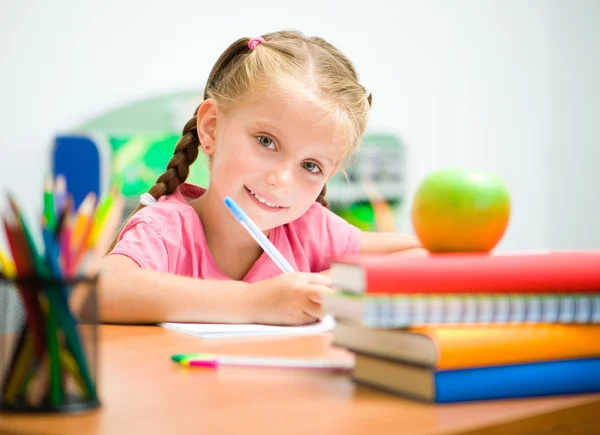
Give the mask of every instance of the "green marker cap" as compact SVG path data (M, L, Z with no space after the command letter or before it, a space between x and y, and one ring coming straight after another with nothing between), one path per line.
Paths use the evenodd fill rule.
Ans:
M181 362L187 359L200 359L208 357L212 356L211 355L202 353L194 353L190 354L176 354L171 356L172 361L177 362Z

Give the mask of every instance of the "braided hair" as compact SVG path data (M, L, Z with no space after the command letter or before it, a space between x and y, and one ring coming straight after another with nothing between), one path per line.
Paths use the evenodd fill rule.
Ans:
M282 31L263 35L259 44L249 45L250 38L240 38L229 46L221 55L213 66L206 83L203 99L214 98L224 112L233 109L241 96L273 88L272 83L280 77L293 76L305 81L308 88L312 89L317 98L323 98L329 101L332 114L347 135L348 151L357 147L365 128L373 98L358 81L358 75L350 60L331 44L319 37L305 37L302 33L294 31ZM148 192L157 202L162 196L173 194L188 177L190 165L196 161L201 146L197 130L197 119L198 107L191 118L185 125L164 173L160 175ZM325 185L315 200L327 208L326 189ZM140 203L129 218L145 206ZM118 234L113 241L108 252L113 249L118 239ZM119 230L119 235L125 225L126 221Z

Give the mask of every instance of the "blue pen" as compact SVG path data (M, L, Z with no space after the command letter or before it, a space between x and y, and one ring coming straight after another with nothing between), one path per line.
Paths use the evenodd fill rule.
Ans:
M235 217L274 262L279 267L282 272L293 272L295 271L283 256L264 234L239 206L228 195L224 200L226 205Z

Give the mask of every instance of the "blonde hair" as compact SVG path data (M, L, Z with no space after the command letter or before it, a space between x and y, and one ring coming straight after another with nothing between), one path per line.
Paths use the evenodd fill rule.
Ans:
M320 104L326 116L326 120L335 122L346 146L344 152L348 154L357 147L366 128L372 97L358 81L358 75L350 60L332 45L320 37L307 37L297 31L282 31L263 35L264 42L259 43L253 50L248 45L250 38L240 38L229 46L213 66L205 86L204 99L213 98L224 113L235 110L236 104L245 97L260 92L285 92L285 82L290 79L303 85L301 91L306 98ZM200 144L196 128L197 108L193 116L186 124L165 172L159 176L148 193L157 200L162 196L174 193L189 175L189 167L198 157ZM325 185L316 200L327 207ZM139 204L132 215L145 206ZM116 244L117 236L108 251Z

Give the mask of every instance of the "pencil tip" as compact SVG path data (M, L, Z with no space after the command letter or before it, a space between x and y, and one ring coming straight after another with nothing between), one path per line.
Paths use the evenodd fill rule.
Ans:
M96 204L96 196L94 192L89 192L86 196L80 206L81 213L82 212L88 213L91 212Z
M10 191L6 191L6 196L11 209L17 216L19 213L19 208L15 199L15 198Z

